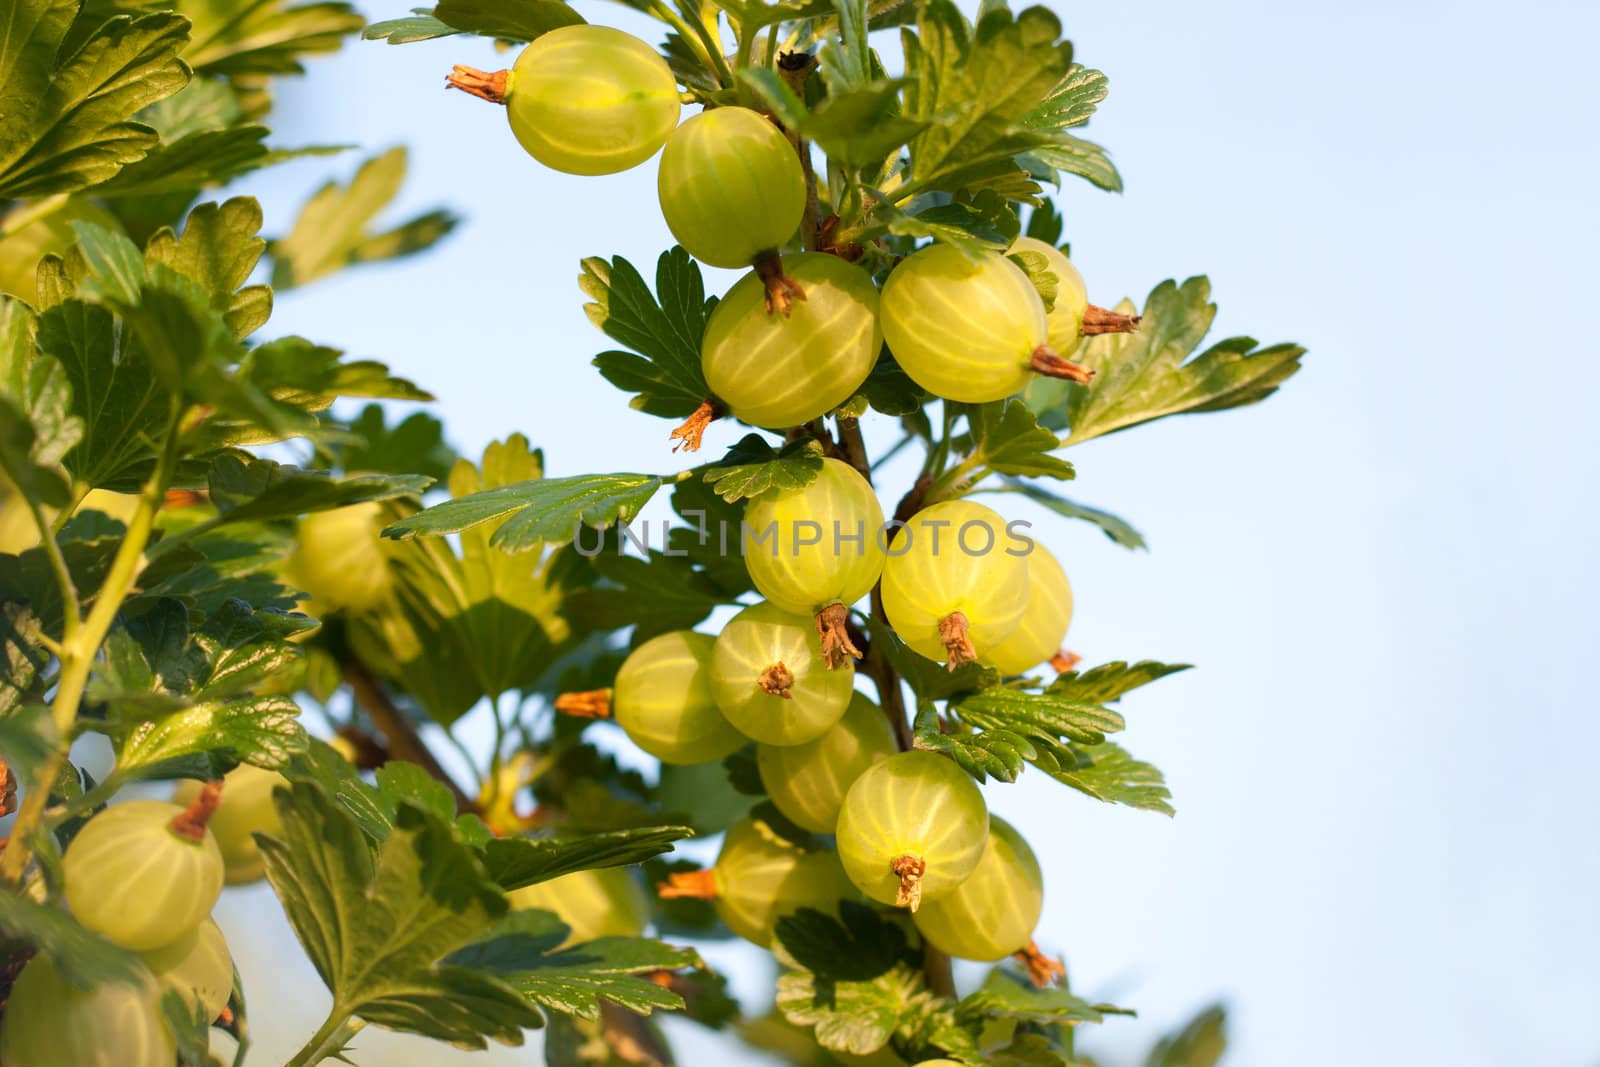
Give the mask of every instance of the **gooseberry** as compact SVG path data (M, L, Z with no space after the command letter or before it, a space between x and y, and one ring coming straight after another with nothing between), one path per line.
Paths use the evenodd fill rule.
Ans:
M974 870L982 856L988 834L989 816L981 793L973 779L952 760L932 752L910 751L888 757L865 770L850 788L841 807L836 830L838 853L850 880L872 899L918 910L923 900L933 901L954 891Z
M392 584L387 558L379 533L385 522L382 504L368 501L307 515L299 523L297 544L289 563L289 579L314 598L313 612L345 609L358 613L378 607Z
M254 882L264 876L264 864L253 834L259 832L275 835L280 832L281 822L272 797L274 787L285 782L280 774L247 764L242 764L225 776L221 799L208 824L224 860L226 884ZM173 800L182 805L191 804L200 791L203 784L195 780L184 780L175 790Z
M1048 344L1057 354L1070 354L1080 342L1084 315L1088 305L1087 289L1081 274L1062 251L1055 246L1036 238L1024 236L1018 238L1010 250L1011 254L1030 252L1043 256L1049 272L1056 276L1056 290L1053 303L1047 311L1048 333Z
M792 746L757 745L757 767L768 797L784 816L801 828L818 833L833 833L847 790L866 769L896 752L895 742L882 710L863 694L855 692L841 719L815 740Z
M642 40L610 27L580 24L553 29L532 41L517 58L506 85L505 102L511 129L522 147L538 161L556 170L576 175L600 175L621 172L644 162L661 148L677 124L681 106L674 76L664 59Z
M222 931L212 919L206 918L192 931L171 944L140 953L141 957L159 987L174 989L194 1008L202 1008L206 1019L216 1019L227 1005L233 989L233 963Z
M811 617L789 613L766 601L745 608L725 625L715 642L712 664L713 691L722 715L747 737L771 745L801 744L819 736L841 718L853 692L854 666L831 670L824 664L821 638Z
M806 299L793 303L787 316L768 312L766 281L752 270L733 285L711 315L701 345L702 368L709 388L738 418L753 425L777 430L801 424L826 414L852 396L871 371L883 345L877 323L878 293L866 271L833 255L804 253L785 257L782 268L790 280L802 288Z
M746 107L718 107L692 117L673 132L663 150L658 177L658 191L662 212L675 239L694 257L714 267L743 268L781 247L795 233L805 208L805 182L795 149L771 122Z
M677 631L655 637L633 650L619 670L612 689L611 710L615 720L639 747L666 763L688 764L722 759L744 745L747 739L719 712L712 684L712 659L716 638L691 631Z
M978 863L966 880L952 892L925 903L915 916L915 925L929 943L952 956L979 961L997 961L1027 948L1042 912L1043 892L1041 871L1037 859L1020 833L1005 821L991 815L988 840Z
M1035 544L1028 557L1029 586L1025 608L1018 624L1011 634L982 654L982 660L1008 675L1021 674L1056 654L1071 622L1073 607L1073 593L1068 579L1057 558L1041 545Z
M895 632L912 649L930 658L944 659L952 670L996 647L1018 627L1028 601L1028 543L1012 535L1004 519L992 509L963 499L936 503L916 513L890 542L881 587L884 609Z
M64 978L47 956L39 955L28 962L12 986L0 1026L0 1062L7 1067L172 1067L177 1057L176 1043L160 1011L158 986L147 979L136 983L104 982L88 989L80 989Z
M567 945L610 936L636 936L642 933L650 920L650 907L647 893L626 868L603 868L576 872L514 890L507 895L512 907L518 909L541 909L554 912L571 930Z

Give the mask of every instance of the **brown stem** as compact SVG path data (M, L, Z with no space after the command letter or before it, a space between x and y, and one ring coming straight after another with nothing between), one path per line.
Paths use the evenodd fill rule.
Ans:
M790 316L793 300L806 300L804 289L795 280L784 273L781 257L778 253L772 251L754 262L754 268L757 275L763 282L766 290L765 306L768 313L777 312L786 318Z
M220 804L223 782L220 778L205 783L200 791L186 809L171 819L168 826L174 834L197 843L204 840L207 825Z
M670 433L669 438L678 442L673 448L674 453L681 449L691 452L699 451L705 430L722 414L714 400L707 399L680 425Z
M344 677L356 701L386 740L390 758L413 763L423 768L428 774L448 787L460 812L470 812L476 809L476 803L449 775L417 732L414 726L385 692L379 680L363 662L352 657L344 663Z
M895 858L891 864L891 870L899 879L899 886L896 899L896 906L905 907L914 913L920 908L922 890L921 883L926 871L926 862L923 857L907 854Z
M1089 336L1110 333L1126 333L1135 331L1141 322L1141 316L1123 314L1091 304L1086 309L1083 317L1081 331L1084 335Z
M959 611L953 611L940 620L939 625L940 636L947 653L947 670L954 671L967 663L974 662L978 657L969 635L970 629L969 622L965 614Z
M446 81L447 87L463 91L491 103L504 104L508 90L509 70L487 72L468 66L459 64L454 66Z
M380 740L368 732L352 724L339 725L336 731L337 737L345 742L349 747L349 760L358 770L374 770L384 765L391 758L387 749Z
M793 699L791 688L794 683L794 677L785 664L780 661L765 669L758 677L757 684L766 694L787 699Z
M715 871L713 867L699 870L671 874L667 880L657 883L657 894L662 899L689 899L712 900L718 896Z
M922 475L900 501L893 516L894 520L899 523L906 523L920 510L929 490L935 482L934 476L930 473Z
M844 664L847 657L860 660L864 654L852 639L848 630L849 610L841 603L834 602L815 615L815 622L821 641L823 658L828 670L835 670Z
M558 696L554 703L555 710L559 713L581 718L602 719L611 717L610 701L611 689L597 689L597 690L563 693Z
M1030 940L1029 944L1023 949L1014 953L1014 957L1023 967L1033 985L1038 988L1043 988L1065 977L1065 968L1061 961L1046 956L1035 941Z
M1049 661L1049 666L1059 674L1073 670L1082 660L1081 656L1065 649L1060 649Z
M816 243L816 250L837 256L849 262L856 262L863 258L865 251L864 246L852 241L839 242L837 238L841 219L838 214L831 214L821 223Z
M1029 366L1032 371L1051 377L1086 384L1093 378L1094 371L1084 365L1064 359L1047 345L1040 345L1034 352L1030 360Z

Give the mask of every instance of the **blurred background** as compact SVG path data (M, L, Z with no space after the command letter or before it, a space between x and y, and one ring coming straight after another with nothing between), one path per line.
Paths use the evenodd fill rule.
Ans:
M1127 747L1167 772L1177 818L1096 804L1033 773L986 790L993 809L1025 830L1045 861L1047 896L1040 943L1065 954L1077 991L1139 1009L1083 1036L1083 1047L1118 1063L1217 998L1230 1005L1231 1064L1247 1067L1349 1063L1600 1065L1600 810L1593 784L1600 720L1587 669L1597 642L1600 352L1594 327L1600 216L1591 128L1600 103L1590 52L1600 26L1595 3L1170 1L1055 5L1085 64L1107 71L1112 87L1088 134L1111 149L1128 187L1120 197L1071 184L1060 198L1074 255L1098 304L1141 298L1161 279L1208 273L1221 309L1215 334L1308 344L1305 370L1260 408L1170 420L1073 449L1076 499L1123 514L1148 536L1149 552L1125 552L1088 526L1026 512L1068 567L1079 601L1069 646L1089 660L1153 658L1199 666L1129 697ZM265 203L268 233L281 233L314 188L387 146L409 145L411 171L393 218L446 205L465 223L433 254L353 272L280 296L272 326L382 359L434 392L454 444L468 454L517 429L545 448L548 473L673 469L665 422L634 413L588 364L608 343L585 319L575 281L581 256L620 254L647 268L671 241L655 207L654 162L619 176L581 180L544 171L518 149L499 110L442 87L451 63L503 67L488 43L462 38L400 47L360 43L279 87L277 144L355 144L360 151L278 167L242 185ZM283 1062L323 1017L327 1001L267 888L230 891L217 911L245 975L260 1063ZM539 1044L477 1056L369 1030L352 1057L367 1066L540 1064ZM713 952L753 1013L770 999L772 979L752 952ZM673 1029L683 1063L757 1061L686 1024ZM658 39L658 31L621 6L583 3L585 15ZM893 440L889 419L868 416L869 443ZM737 438L720 425L706 439L710 457ZM400 0L363 11L373 20L404 14Z

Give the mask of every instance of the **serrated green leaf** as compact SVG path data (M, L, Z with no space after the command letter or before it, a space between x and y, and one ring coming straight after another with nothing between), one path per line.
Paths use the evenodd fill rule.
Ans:
M6 33L0 37L0 198L18 199L67 192L107 180L126 165L142 158L158 142L155 130L132 119L140 109L183 88L190 73L177 56L190 28L185 19L171 12L115 16L105 20L69 53L62 50L79 7L78 0L13 0Z
M430 13L430 9L420 8L409 16L372 23L362 31L362 38L368 40L383 40L392 45L411 43L458 35L464 32L445 23Z
M481 1050L489 1039L519 1045L522 1029L542 1025L541 1015L522 995L495 976L448 962L451 954L485 935L507 911L506 900L486 877L472 852L456 840L450 827L435 816L407 803L398 808L394 830L376 851L357 823L318 786L303 780L274 792L283 830L280 837L257 836L269 878L304 949L334 997L334 1018L351 1013L372 1023Z
M1124 661L1109 662L1081 672L1075 671L1061 673L1048 687L1047 692L1077 700L1102 704L1116 701L1128 692L1172 674L1191 669L1190 664L1167 664L1146 660L1130 664Z
M651 548L646 556L625 555L609 546L619 543L621 537L613 532L590 564L594 574L604 581L569 592L567 605L570 616L589 629L602 630L634 625L634 640L696 625L720 605L731 602L735 598L687 558L672 556ZM736 525L730 536L736 539L739 531Z
M927 207L914 214L902 212L888 204L880 205L873 213L874 223L862 231L865 238L881 233L915 239L928 238L953 246L971 259L1009 247L1017 235L1016 217L1007 208L997 213L993 208L996 203L1003 204L997 197L983 202L990 210L986 210L977 203L951 202Z
M0 931L34 946L50 959L64 978L83 989L105 982L134 983L145 979L147 973L136 955L113 944L81 926L58 907L38 902L23 893L0 892Z
M778 978L776 1007L791 1024L813 1028L817 1042L826 1049L861 1056L871 1055L887 1045L906 1014L917 1005L919 994L924 993L920 976L903 962L868 982L838 982L818 977L807 971L791 971Z
M688 826L649 826L637 828L561 837L532 838L518 837L495 838L484 847L484 865L487 873L502 889L510 891L581 870L633 865L670 851L675 841L693 836L695 832Z
M931 123L912 140L909 177L918 191L941 189L956 192L999 166L1013 171L1012 157L1056 136L1023 126L1022 119L1045 100L1071 67L1071 44L1060 40L1060 22L1044 7L1029 8L1015 17L1002 5L983 10L976 26L969 24L950 0L933 0L922 8L916 33L902 31L907 77L904 113L911 120Z
M816 480L823 468L823 452L820 442L807 438L790 443L777 450L758 434L749 434L733 446L718 463L705 469L703 479L725 500L731 503L757 496L768 491L791 492L802 489Z
M340 350L314 343L300 337L290 336L273 340L251 350L240 369L240 378L251 386L284 403L311 410L322 410L339 397L352 397L428 401L434 398L409 380L392 376L385 364L370 360L346 360Z
M146 107L137 114L137 119L155 129L164 142L175 142L193 133L223 129L237 124L242 119L238 96L224 79L195 77L182 90Z
M531 908L508 915L489 937L455 952L446 963L496 977L544 1008L583 1019L599 1019L603 1002L615 1004L640 1014L683 1008L682 997L640 975L702 965L694 950L674 948L657 941L634 937L605 937L560 949L571 931L554 913Z
M118 769L126 773L140 775L153 774L165 764L195 756L220 755L268 769L281 769L307 742L298 718L301 709L289 697L265 696L198 702L180 711L134 725L118 748Z
M1124 189L1122 179L1105 148L1095 143L1068 134L1059 134L1051 144L1035 148L1018 157L1022 164L1032 171L1035 164L1043 166L1049 174L1060 172L1084 178L1101 189L1111 192L1120 192Z
M270 165L308 156L333 154L343 149L335 147L313 147L302 149L274 149L263 143L271 131L263 125L243 125L227 128L196 131L157 146L143 158L126 166L112 179L95 187L96 195L108 197L150 197L190 193L195 190L223 184Z
M365 20L347 3L336 0L317 0L296 4L289 0L256 0L242 9L228 0L181 0L179 7L192 21L191 41L183 57L199 73L233 77L303 73L302 58L308 55L329 53L338 49L347 35L360 31Z
M205 293L210 307L223 315L235 337L242 339L264 324L272 306L270 290L263 286L246 285L267 244L257 235L262 223L261 209L255 198L237 197L220 204L208 203L196 206L186 218L181 236L168 227L157 231L146 244L144 256L147 265L162 264L197 284Z
M1289 343L1260 348L1254 338L1227 338L1191 359L1215 319L1216 305L1210 302L1210 283L1202 276L1182 282L1164 281L1148 296L1138 330L1128 334L1106 334L1089 338L1074 357L1096 373L1089 386L1034 380L1023 395L1044 424L1058 430L1071 427L1065 443L1073 444L1165 416L1219 410L1256 403L1275 392L1299 367L1305 348ZM1134 309L1125 301L1118 309L1130 313Z
M439 481L446 479L459 456L444 440L442 422L427 412L413 412L392 426L386 425L384 408L377 404L367 404L357 417L346 424L355 437L353 441L337 444L331 449L336 465L347 472L369 472L424 475Z
M979 468L1014 477L1046 477L1069 481L1076 476L1072 464L1051 454L1062 446L1056 434L1040 426L1033 412L1019 399L1009 398L987 404L966 406L965 411L969 423L971 449L969 454Z
M776 937L792 963L825 981L846 982L867 982L884 975L901 963L915 963L915 954L909 946L904 929L867 906L854 901L840 901L838 918L812 908L801 908L776 920Z
M595 256L583 260L579 286L590 301L583 307L590 320L607 335L631 351L607 351L596 356L593 363L614 386L635 394L630 403L635 409L663 417L682 418L692 413L711 394L701 369L700 346L708 318L717 300L706 297L699 267L681 247L674 247L662 255L657 263L655 295L631 263L619 256L610 261Z
M406 171L407 152L399 146L364 162L347 187L329 181L306 202L289 234L272 242L273 286L281 290L305 284L355 264L404 256L429 248L453 229L457 220L447 212L437 211L418 217L389 231L370 233L371 221L396 198Z
M953 699L947 709L971 726L986 730L1011 731L1023 736L1039 736L1051 741L1062 738L1091 746L1103 742L1106 734L1123 730L1125 723L1121 715L1094 702L1075 698L1063 693L1031 692L1003 687L993 687Z
M999 727L977 731L959 728L952 732L946 732L945 725L931 703L923 702L913 722L914 745L917 749L941 753L948 756L980 782L990 777L1007 782L1015 781L1025 762L1037 762L1038 749L1035 743L1021 733Z
M1019 120L1019 125L1032 129L1064 130L1088 123L1100 102L1108 95L1108 80L1102 72L1074 63L1044 98Z
M1101 1023L1107 1013L1132 1014L1126 1010L1103 1004L1091 1004L1059 986L1035 987L1025 978L1003 967L991 969L980 988L960 1001L957 1010L959 1015L969 1018L978 1017L1004 1018L1043 1025L1062 1023Z
M1171 793L1160 770L1150 764L1135 759L1118 745L1107 742L1091 746L1039 744L1032 763L1054 779L1098 800L1171 815L1175 813L1170 801Z
M69 375L58 360L40 356L35 347L36 325L34 316L24 304L9 297L0 297L0 466L17 490L39 503L58 508L69 502L70 491L63 461L83 436L83 420L71 411L72 397Z
M537 479L492 488L444 502L390 525L382 532L386 537L398 539L457 533L510 515L490 539L494 546L508 552L520 552L571 539L580 526L600 527L631 520L663 483L656 475L626 473Z
M204 525L211 527L232 523L290 518L365 502L420 496L433 483L431 478L419 475L359 474L337 478L325 471L312 471L262 458L240 451L226 451L213 458L206 478L210 496L220 515Z
M441 0L433 10L434 17L456 29L502 40L522 43L531 41L554 29L586 22L583 16L566 4L555 0Z

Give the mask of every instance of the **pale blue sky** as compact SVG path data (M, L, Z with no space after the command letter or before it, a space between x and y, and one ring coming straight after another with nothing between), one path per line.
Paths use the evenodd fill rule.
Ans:
M1078 498L1124 513L1150 537L1151 552L1128 554L1089 529L1041 518L1079 594L1071 645L1092 660L1151 657L1200 665L1128 699L1128 747L1166 769L1180 814L1175 819L1101 806L1034 775L987 790L994 810L1023 827L1047 859L1044 944L1065 951L1079 989L1139 1007L1141 1020L1107 1025L1093 1046L1126 1054L1215 996L1232 1003L1236 1066L1376 1063L1588 1067L1600 1062L1599 810L1591 781L1600 732L1592 683L1600 443L1593 248L1600 237L1592 48L1600 23L1595 4L1218 2L1058 4L1081 61L1109 72L1112 92L1089 132L1111 148L1128 184L1123 197L1073 185L1062 199L1075 256L1098 303L1143 294L1162 278L1208 272L1221 308L1217 332L1309 344L1305 371L1262 408L1165 422L1074 449ZM401 47L360 43L280 92L279 143L410 144L413 169L402 207L452 206L467 222L428 259L357 272L281 298L272 325L383 359L435 391L456 443L468 451L517 429L545 447L552 473L672 468L663 422L633 413L587 362L605 343L584 318L575 278L582 255L621 253L644 265L669 243L654 201L654 164L603 180L555 176L521 154L497 110L440 87L451 62L498 65L487 43L459 40ZM311 1029L325 1004L308 967L246 954L263 1063L279 1062ZM326 173L351 170L354 157L287 166L251 183L276 229ZM223 921L237 945L260 948L290 937L259 889L225 902ZM536 1063L535 1051L460 1060L423 1046L415 1063ZM363 1037L359 1063L398 1063L406 1042ZM586 4L591 19L638 28L621 6ZM715 428L709 454L734 436Z

